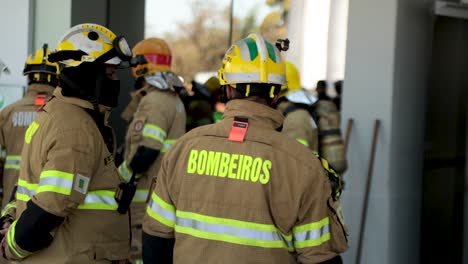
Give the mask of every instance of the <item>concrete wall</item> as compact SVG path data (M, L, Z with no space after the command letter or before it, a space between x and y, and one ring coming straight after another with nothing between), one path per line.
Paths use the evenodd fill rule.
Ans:
M433 23L433 50L431 60L431 69L430 84L428 88L425 137L425 155L423 188L424 188L421 232L422 263L462 263L462 253L467 250L467 244L463 245L463 227L468 221L463 219L463 200L465 182L467 145L466 140L466 115L468 107L468 52L466 48L468 44L468 20L443 17L436 17ZM435 243L430 241L443 241L443 243Z
M34 19L35 23L33 23L34 31L32 42L33 43L32 50L33 51L42 47L43 43L49 43L49 48L53 50L61 37L70 28L71 22L71 0L39 0L41 1L35 1L34 8Z
M428 25L430 8L424 0L389 0L385 1L361 0L349 2L347 49L342 121L342 127L345 127L347 120L352 117L355 121L348 149L349 171L343 176L347 184L343 199L344 209L351 232L350 248L344 255L345 263L354 263L356 257L362 209L374 120L381 119L381 125L377 142L366 228L365 230L361 263L419 263L419 229L420 211L420 203L423 125L424 115L424 93L426 85L430 29Z
M2 21L0 24L0 34L3 38L0 42L0 58L9 68L12 74L8 75L2 75L0 78L0 84L17 85L26 85L26 79L22 74L26 58L31 45L30 44L30 37L32 33L29 22L33 12L30 12L31 2L30 0L0 0L0 17Z
M72 25L89 22L90 23L96 23L107 26L111 30L118 35L124 35L131 47L144 38L144 28L145 0L139 0L130 1L122 0L72 0L72 18L71 16ZM119 75L121 82L121 87L119 99L119 105L112 113L110 119L111 126L115 129L117 136L117 140L120 144L124 139L126 131L126 125L120 117L121 113L131 98L129 94L133 90L134 84L134 80L129 69L119 71ZM88 8L93 5L93 8Z
M395 43L395 55L393 81L392 112L392 123L390 140L391 144L390 153L390 177L387 181L388 189L390 196L390 213L391 219L389 227L389 253L391 257L391 263L417 263L420 258L420 233L419 224L421 220L420 213L421 209L423 156L424 150L425 101L428 85L428 74L430 66L432 25L430 9L433 1L421 0L399 0L397 12L397 27Z

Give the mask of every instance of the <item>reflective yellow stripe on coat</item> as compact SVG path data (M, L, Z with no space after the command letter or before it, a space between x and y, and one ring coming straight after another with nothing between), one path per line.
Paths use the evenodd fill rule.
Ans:
M155 220L167 226L174 228L176 232L186 234L198 238L226 242L240 245L251 246L266 248L284 248L290 251L294 251L292 236L283 234L273 225L243 221L232 219L215 217L177 210L171 205L167 203L153 192L152 198L147 208L147 214Z
M143 128L143 137L145 137L150 138L159 142L163 144L167 136L167 133L163 129L158 126L152 124L146 123Z
M6 158L4 168L7 169L11 169L20 170L20 166L21 156L19 156L7 155Z

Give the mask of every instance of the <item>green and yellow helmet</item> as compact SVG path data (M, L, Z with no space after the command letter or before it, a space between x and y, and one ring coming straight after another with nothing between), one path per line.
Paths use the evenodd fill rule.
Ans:
M258 34L250 34L248 37L238 41L229 48L223 59L222 66L218 72L219 79L221 85L229 85L235 88L239 84L250 84L254 83L269 84L277 86L286 85L285 63L281 57L280 52L276 46L266 40Z
M302 88L301 85L300 75L298 70L294 64L288 61L286 63L286 74L287 84L286 86L282 86L281 92L281 96L285 96L294 92Z
M48 48L48 44L44 44L42 48L38 49L34 54L30 54L27 59L23 71L23 75L29 75L30 82L47 83L54 85L56 85L57 81L58 67L57 63L53 63L48 61L48 57L51 52Z

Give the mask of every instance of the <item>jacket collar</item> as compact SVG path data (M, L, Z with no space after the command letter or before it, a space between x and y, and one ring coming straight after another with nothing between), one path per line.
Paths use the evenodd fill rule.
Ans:
M49 85L45 84L34 83L30 85L29 84L28 88L26 92L26 96L34 96L39 93L44 93L48 96L46 97L50 97L54 91L55 88Z
M62 88L58 87L54 90L54 91L53 95L59 100L68 103L84 108L90 109L94 109L93 105L91 102L84 100L78 98L72 97L63 96L62 92Z
M236 100L231 100L226 104L226 108L222 119L234 119L234 117L245 117L254 122L266 126L271 127L274 129L280 128L283 123L284 119L283 115L276 110L266 105L243 99L234 99Z

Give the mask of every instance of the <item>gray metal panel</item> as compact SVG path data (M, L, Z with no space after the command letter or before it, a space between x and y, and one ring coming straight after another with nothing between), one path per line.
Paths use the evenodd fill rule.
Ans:
M145 0L134 0L130 1L126 0L72 0L72 25L83 23L95 23L103 25L107 27L118 35L124 35L131 47L144 38ZM121 89L119 99L119 105L112 113L110 117L110 124L116 130L117 141L119 145L123 142L126 131L126 123L120 118L120 114L128 103L130 99L129 93L133 90L134 82L130 69L119 71L119 75L121 82Z

